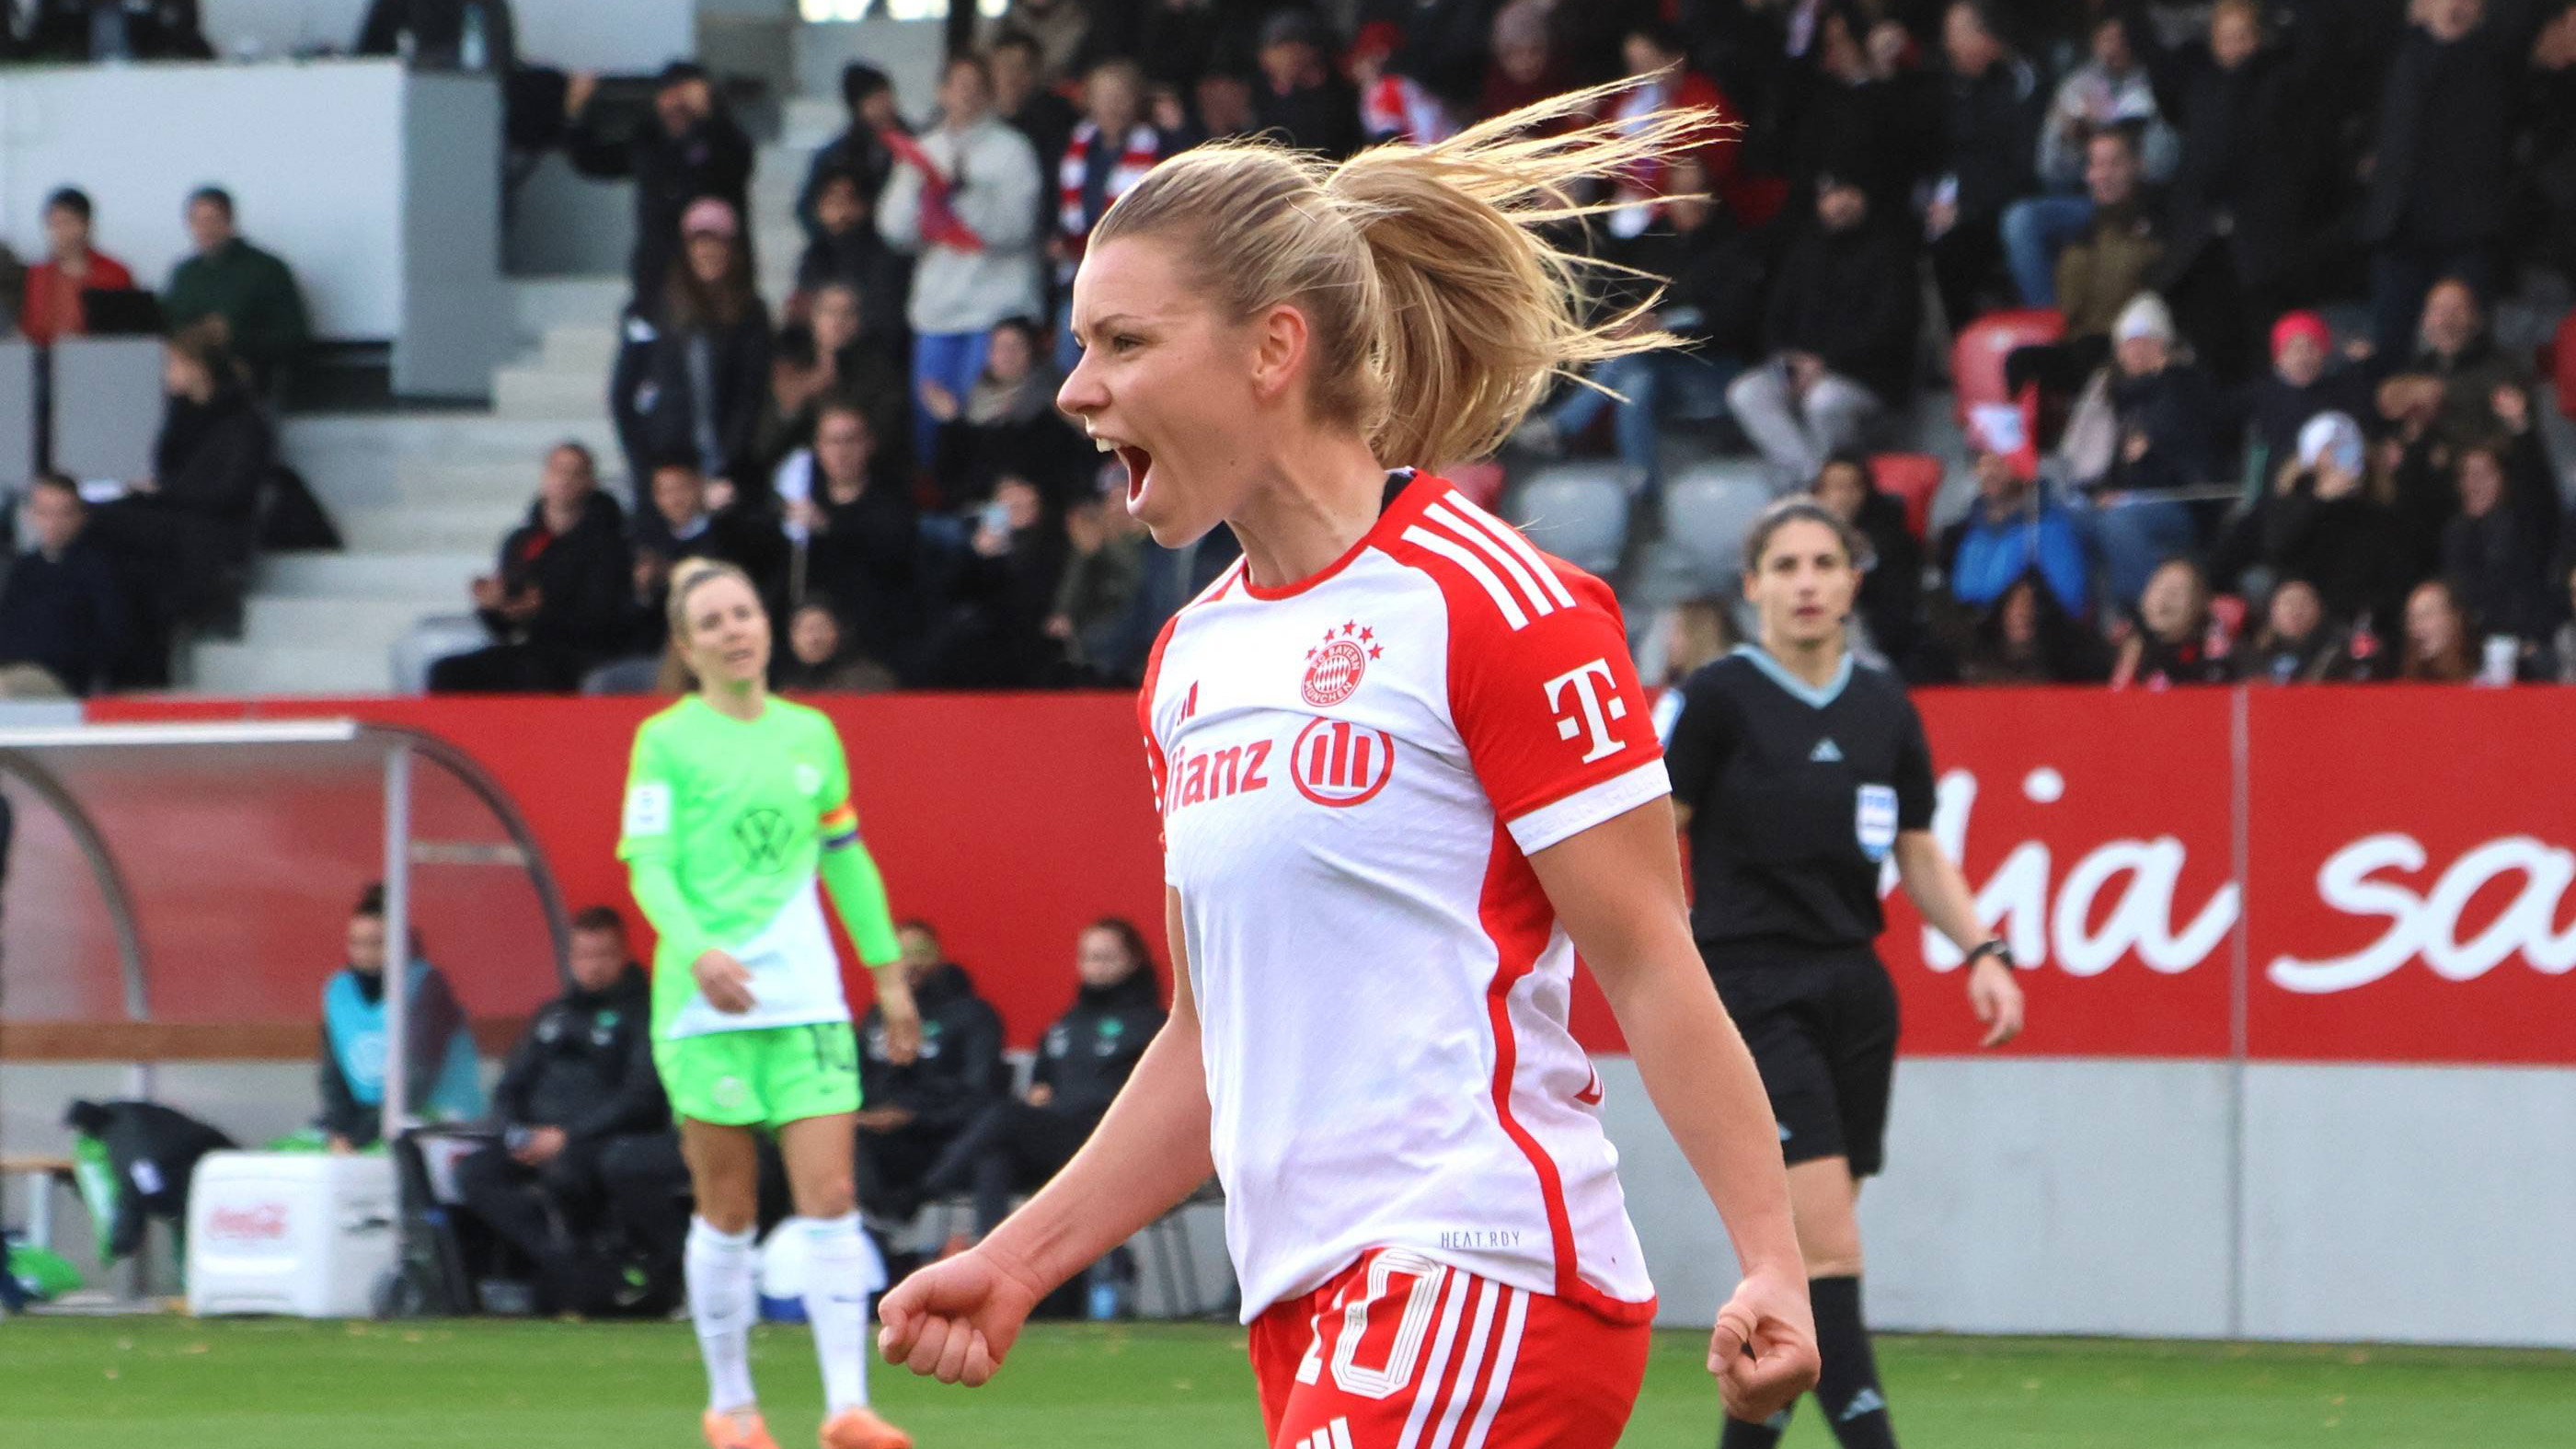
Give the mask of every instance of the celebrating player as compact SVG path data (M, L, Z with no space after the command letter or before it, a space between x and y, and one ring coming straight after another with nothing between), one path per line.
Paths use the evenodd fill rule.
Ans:
M821 1449L908 1449L912 1441L866 1407L866 1285L883 1271L861 1235L853 1185L854 1114L861 1105L856 1050L835 951L816 894L818 874L875 979L891 1036L908 1059L920 1031L878 870L860 840L843 750L825 715L766 693L771 627L748 577L730 564L691 560L673 571L668 604L671 631L699 691L642 723L635 738L618 855L630 865L633 896L658 935L653 976L653 1056L676 1113L696 1204L683 1259L689 1302L711 1386L702 1426L710 1449L776 1449L758 1411L748 1363L748 1336L756 1311L752 1249L757 1205L756 1130L776 1132L797 1213L808 1221L810 1265L804 1297L827 1395Z
M2003 941L1981 935L1968 885L1931 834L1935 777L1922 725L1892 672L1855 661L1844 638L1867 550L1858 532L1811 498L1775 503L1749 532L1744 586L1760 617L1760 638L1703 667L1686 684L1669 760L1677 813L1691 834L1696 937L1721 998L1754 1054L1774 1110L1823 1358L1818 1395L1845 1449L1891 1449L1895 1442L1860 1308L1861 1251L1855 1215L1858 1180L1879 1170L1898 1026L1894 986L1871 945L1884 926L1877 898L1881 866L1892 854L1902 884L1925 918L1967 954L1967 995L1991 1048L2019 1033L2025 1004ZM1720 1449L1769 1449L1786 1429L1788 1408L1766 1419L1730 1407Z
M1504 438L1558 371L1672 341L1623 316L1588 326L1578 267L1531 228L1575 213L1568 187L1706 141L1707 120L1679 114L1544 134L1605 104L1609 89L1545 101L1427 149L1386 146L1337 165L1261 144L1212 145L1162 163L1104 215L1075 281L1074 322L1086 350L1058 401L1128 467L1127 508L1167 547L1230 525L1245 557L1173 619L1156 646L1139 707L1163 820L1175 1008L1095 1135L1056 1180L977 1248L908 1279L881 1306L887 1358L951 1382L989 1379L1038 1298L1219 1173L1271 1445L1604 1449L1620 1437L1644 1368L1653 1296L1597 1114L1602 1086L1566 1026L1576 951L1602 984L1649 1091L1727 1223L1746 1275L1719 1315L1708 1362L1731 1409L1761 1417L1813 1383L1816 1352L1774 1131L1753 1065L1691 948L1664 766L1611 592L1597 580L1543 554L1437 477L1387 465L1473 457Z

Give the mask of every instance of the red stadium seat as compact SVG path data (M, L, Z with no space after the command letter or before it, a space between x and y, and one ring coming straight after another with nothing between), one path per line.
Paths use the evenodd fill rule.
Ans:
M1956 417L1964 425L1979 405L2010 405L2014 399L2005 379L2005 360L2013 350L2024 346L2050 344L2063 340L2065 325L2063 314L2053 309L2026 309L1997 312L1978 319L1956 334L1951 361Z
M1871 477L1876 488L1897 498L1904 504L1909 531L1919 540L1926 539L1932 505L1944 478L1944 468L1940 458L1918 454L1878 454L1869 459Z

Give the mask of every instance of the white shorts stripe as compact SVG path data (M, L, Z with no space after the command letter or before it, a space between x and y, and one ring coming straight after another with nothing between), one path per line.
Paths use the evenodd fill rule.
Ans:
M1485 562L1466 545L1446 535L1417 525L1405 528L1403 537L1450 559L1460 565L1489 595L1514 632L1527 628L1530 619L1510 590Z
M1460 1449L1482 1449L1492 1424L1505 1397L1524 1326L1529 1295L1527 1290L1513 1289L1490 1381L1478 1412Z
M1478 1284L1484 1291L1477 1304L1476 1314L1467 1344L1451 1375L1447 1405L1429 1442L1428 1449L1448 1449L1473 1394L1478 1373L1484 1362L1485 1349L1498 1300L1508 1292L1502 1285L1479 1279Z
M1416 1449L1434 1397L1433 1386L1441 1382L1450 1354L1465 1292L1474 1280L1465 1272L1450 1273L1439 1326L1429 1356L1421 1370L1412 1407L1396 1449Z
M1562 581L1520 531L1453 490L1448 499L1461 515L1483 527L1508 549L1519 555L1534 572L1561 607L1574 608L1575 600Z
M1425 509L1425 518L1450 530L1504 569L1531 605L1535 616L1544 617L1557 607L1518 557L1493 539L1491 534L1452 511L1444 504L1435 502Z

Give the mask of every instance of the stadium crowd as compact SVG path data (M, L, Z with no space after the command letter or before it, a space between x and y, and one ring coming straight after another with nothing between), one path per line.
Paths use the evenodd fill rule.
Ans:
M1322 12L1225 0L1017 0L999 17L953 16L933 114L902 116L886 75L860 63L842 77L849 127L810 159L792 237L752 235L753 145L703 68L675 61L636 132L605 141L578 124L598 87L576 75L562 87L572 158L585 172L635 179L637 239L609 396L630 501L600 488L600 460L570 443L545 458L538 496L471 595L491 642L430 672L434 690L639 689L670 685L659 598L673 562L708 555L743 565L787 624L786 689L1057 687L1132 683L1161 620L1231 559L1223 531L1181 557L1155 546L1119 507L1120 473L1051 407L1078 350L1065 329L1067 287L1093 223L1156 160L1208 140L1264 133L1334 155L1382 140L1429 141L1543 94L1629 77L1599 118L1612 124L1657 104L1713 106L1743 128L1694 158L1606 186L1587 238L1618 306L1638 296L1622 267L1672 279L1647 321L1691 343L1566 382L1491 468L1458 470L1487 495L1560 459L1601 458L1635 494L1623 575L1639 575L1668 491L1713 457L1763 491L1815 490L1877 545L1862 609L1866 645L1920 682L2576 680L2576 532L2549 447L2548 335L2576 278L2576 4L2568 0L2221 0L2213 5L2030 0L1447 0ZM285 268L231 235L228 203L166 300L174 324L210 312L224 322L175 335L159 494L35 528L28 584L0 592L0 654L80 689L155 679L99 661L150 655L176 621L220 617L250 544L243 482L276 468L262 380L301 340ZM88 205L67 191L49 213L55 255L27 274L23 328L77 327L83 289L117 286L122 269L87 245ZM155 597L108 602L68 536L146 566ZM1724 639L1729 606L1652 619L1682 655ZM1934 529L1919 496L1948 473L1974 480L1965 513ZM792 292L759 296L754 248L797 250ZM1965 440L1924 419L1947 383ZM1705 567L1696 587L1727 598L1732 578Z

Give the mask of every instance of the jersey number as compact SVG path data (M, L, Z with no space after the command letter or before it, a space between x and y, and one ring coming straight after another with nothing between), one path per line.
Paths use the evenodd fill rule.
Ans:
M1410 1383L1448 1270L1441 1265L1408 1253L1386 1252L1371 1261L1364 1298L1342 1306L1343 1321L1333 1354L1332 1371L1335 1384L1346 1394L1373 1400L1387 1400ZM1298 1382L1312 1384L1319 1380L1322 1363L1322 1334L1316 1332L1296 1375ZM1391 1292L1398 1278L1406 1279L1400 1311L1393 1315L1391 1344L1385 1332L1370 1333L1373 1315L1381 1319L1381 1330L1388 1326L1375 1311L1382 1302L1394 1309ZM1359 1362L1364 1346L1383 1351L1384 1362L1373 1367Z

